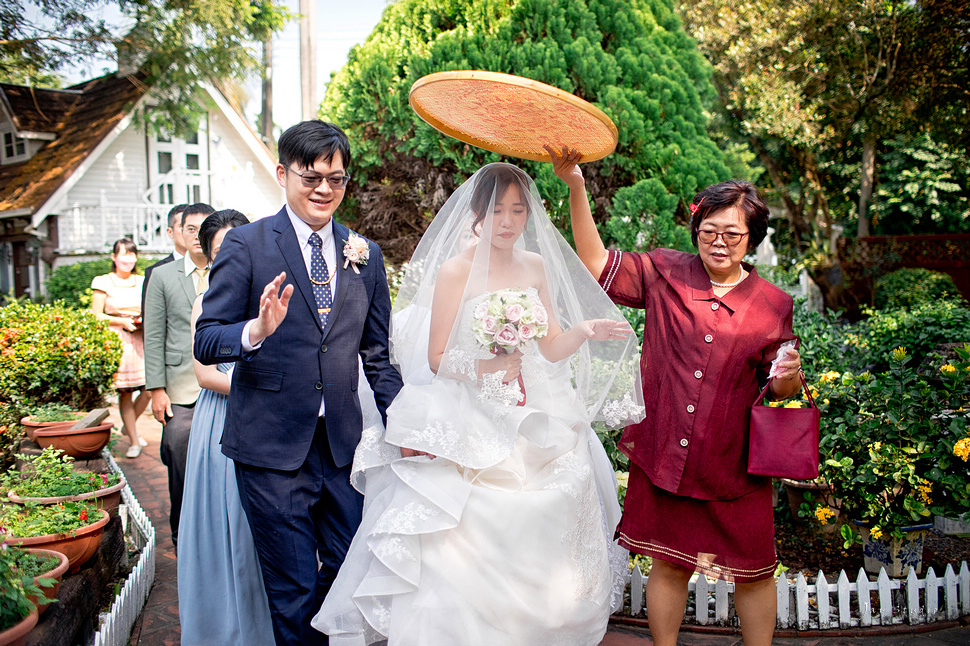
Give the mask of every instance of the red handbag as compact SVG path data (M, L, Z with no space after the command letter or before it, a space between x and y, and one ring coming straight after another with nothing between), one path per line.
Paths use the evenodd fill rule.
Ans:
M819 438L820 412L815 403L803 374L799 373L799 377L810 406L806 408L763 407L762 403L770 385L770 380L752 407L750 423L748 465L748 473L754 475L805 480L817 478L819 471L819 457L818 446Z

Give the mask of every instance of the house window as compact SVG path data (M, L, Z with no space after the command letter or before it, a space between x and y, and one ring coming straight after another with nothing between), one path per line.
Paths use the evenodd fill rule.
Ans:
M12 160L26 156L26 143L24 139L16 136L11 132L5 132L3 135L3 148L5 160Z
M208 141L206 123L203 121L199 131L190 134L183 139L163 134L156 134L149 139L149 174L150 186L149 193L159 205L167 206L179 203L188 203L207 202L209 198L209 165L207 145Z

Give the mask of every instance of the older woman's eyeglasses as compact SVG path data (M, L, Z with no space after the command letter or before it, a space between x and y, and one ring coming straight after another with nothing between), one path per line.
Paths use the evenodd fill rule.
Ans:
M346 188L351 178L350 174L325 176L311 171L301 172L289 167L285 167L287 171L292 172L300 177L303 186L309 188L315 188L319 186L326 180L331 189L337 190Z
M706 230L700 229L697 234L699 241L706 244L712 244L719 236L727 246L737 246L741 241L749 232L742 233L734 232L718 232L711 230Z

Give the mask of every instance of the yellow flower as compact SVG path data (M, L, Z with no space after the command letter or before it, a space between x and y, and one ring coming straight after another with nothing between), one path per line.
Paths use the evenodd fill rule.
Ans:
M870 444L868 448L873 451L877 452L881 450L882 446L882 442L877 441L876 443Z
M883 535L881 530L877 525L870 530L870 538L876 540L880 539Z
M905 347L900 346L891 351L891 357L894 361L899 362L907 357L907 351Z
M920 483L917 487L919 499L925 504L931 504L932 500L931 496L929 495L932 491L932 484L928 481L924 479L921 479Z
M798 400L790 400L784 404L784 408L804 408L804 403Z
M818 521L822 524L829 524L830 519L834 518L835 514L836 513L827 507L822 505L818 505L815 511L815 515Z
M940 367L940 371L945 374L950 374L956 372L956 368L951 364L947 363Z
M966 463L970 457L970 437L966 437L958 441L954 447L953 453L959 457Z
M820 376L820 383L828 383L836 380L840 378L841 374L839 372L832 370L834 371L829 371Z

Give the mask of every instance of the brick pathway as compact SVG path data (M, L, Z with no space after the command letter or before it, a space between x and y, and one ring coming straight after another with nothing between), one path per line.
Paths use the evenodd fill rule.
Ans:
M113 452L136 497L154 524L157 542L155 583L142 614L135 624L130 641L130 646L179 646L180 630L178 618L177 574L176 558L168 522L169 508L167 472L159 457L159 444L162 427L147 413L138 420L139 433L150 442L139 458L133 460L123 457L128 448L127 436L118 438ZM858 644L869 646L970 646L970 626L964 625L943 630L908 635L819 637L817 633L798 638L776 638L774 646L852 646ZM647 646L652 644L648 630L640 627L612 624L601 646ZM694 632L681 632L679 646L742 646L741 636ZM116 408L111 408L111 419L120 429L120 419ZM452 646L430 644L427 646Z

